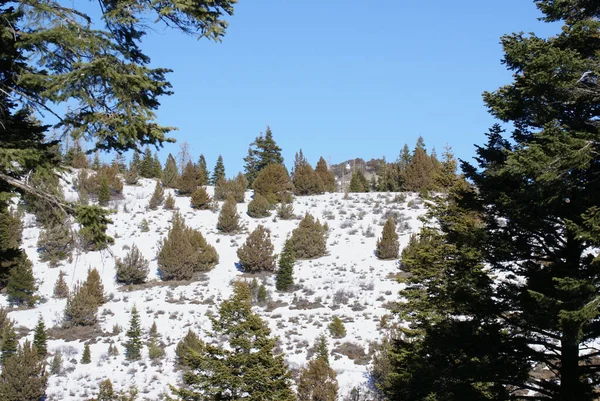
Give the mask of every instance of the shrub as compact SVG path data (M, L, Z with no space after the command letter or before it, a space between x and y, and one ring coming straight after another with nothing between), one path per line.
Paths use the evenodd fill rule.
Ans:
M205 210L210 209L211 205L211 199L204 187L200 186L193 192L191 198L190 202L192 208L196 209Z
M265 197L257 193L256 192L253 199L248 205L248 216L255 218L262 218L270 216L269 210L271 206Z
M333 338L339 339L345 337L346 335L346 330L344 325L340 318L338 316L334 316L331 322L328 327L329 331Z
M90 326L96 324L97 320L97 314L98 306L97 299L88 292L88 287L77 283L69 295L64 312L64 318L63 323L64 327L85 326Z
M280 203L276 210L277 216L279 218L283 220L290 220L294 218L295 217L293 203L287 203L281 202L283 203Z
M158 255L158 263L161 274L162 280L189 280L195 271L203 271L208 270L218 263L219 258L215 248L208 244L200 232L196 230L186 227L183 218L179 213L175 213L173 219L172 225L166 238L162 241Z
M267 271L271 272L275 270L276 255L273 255L274 247L270 239L270 231L260 224L248 237L245 243L238 249L237 254L243 271L253 273L261 271Z
M237 212L237 203L233 195L230 195L224 203L218 218L217 229L224 233L232 233L236 232L240 230L239 216Z
M170 192L164 202L164 208L167 210L173 210L175 207L175 199Z
M59 272L59 276L56 282L54 287L53 294L55 298L67 298L69 294L69 290L66 282L64 278L65 274L62 270Z
M297 259L304 259L317 258L325 255L327 250L326 244L327 238L327 225L322 225L318 219L315 220L313 216L307 213L303 219L300 222L298 227L292 231L292 235L290 239L292 248Z
M156 182L154 191L152 196L149 202L148 208L152 210L155 210L163 203L164 199L164 190L160 182L157 180Z
M121 283L128 284L140 284L146 281L149 270L149 262L142 254L136 245L133 245L129 252L127 254L124 259L116 258L115 262L116 272L116 280Z
M60 224L55 224L41 231L37 244L41 262L49 262L49 267L56 267L61 260L65 260L71 256L74 245L74 239L70 227L65 223L58 223Z
M253 187L255 194L259 194L265 197L270 204L275 204L284 200L289 194L293 187L287 170L283 165L277 164L270 164L263 168L259 173L253 183Z
M324 191L324 185L320 177L307 162L297 167L296 171L294 171L293 181L294 189L294 194L301 196L306 195L322 194Z
M398 234L396 233L396 229L394 220L391 216L386 222L383 229L382 237L377 240L375 255L380 259L398 259L399 247Z

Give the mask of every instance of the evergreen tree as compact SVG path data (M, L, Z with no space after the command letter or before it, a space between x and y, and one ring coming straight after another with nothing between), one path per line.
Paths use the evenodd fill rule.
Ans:
M218 230L223 233L234 233L240 230L239 215L237 212L237 203L233 195L230 195L224 203L222 207L218 218L217 227Z
M267 126L265 134L256 137L255 141L251 143L248 151L248 155L244 158L245 164L246 177L250 186L252 186L259 173L266 167L271 164L275 164L283 166L284 159L281 155L281 148L275 143L271 129Z
M145 147L144 154L139 166L139 173L141 177L146 178L154 178L155 170L155 165L153 156L150 147Z
M139 181L139 171L132 161L131 161L128 169L124 176L125 183L128 185L137 185Z
M162 179L162 168L160 160L156 151L154 155L152 162L152 178Z
M65 274L62 270L59 272L59 276L55 284L53 292L53 296L56 298L67 298L69 294L69 291L68 286L64 278Z
M435 165L433 160L427 153L423 138L419 137L414 149L409 163L406 167L404 174L404 178L403 189L408 191L419 192L433 189L433 179L435 175Z
M126 160L124 154L117 152L116 151L112 164L118 169L119 173L123 174L125 173L127 169Z
M33 343L38 354L41 358L45 359L47 352L47 337L44 320L40 314L38 322L34 330L34 334Z
M317 258L325 255L327 251L327 247L326 243L327 239L327 229L326 225L322 225L319 220L314 218L312 215L307 213L303 219L300 222L297 228L292 231L290 241L292 249L296 258L301 259L308 259Z
M364 192L369 192L369 185L364 174L360 168L357 168L353 170L349 186L349 192L357 193Z
M88 343L86 343L84 347L84 349L81 360L80 362L83 364L87 364L91 363L91 353L90 348Z
M0 399L10 401L35 401L44 399L47 385L47 376L45 370L45 362L40 359L34 347L32 347L29 341L25 341L24 345L19 347L16 353L5 361L0 377Z
M177 188L179 195L191 195L201 184L200 178L198 170L190 160L185 166L182 173L179 178Z
M88 269L86 281L83 284L88 295L93 298L98 306L99 306L105 303L104 291L104 287L101 280L98 270L95 268L91 269Z
M191 207L195 209L206 210L210 209L212 200L208 194L205 187L199 186L192 194L190 201Z
M294 194L302 196L303 195L307 195L320 194L324 192L324 185L319 174L316 173L307 161L302 152L302 149L296 154L294 168L292 176L292 181L294 188Z
M99 205L104 206L108 205L108 203L110 200L110 189L109 182L106 176L102 176L98 193L98 201Z
M8 281L10 272L14 267L21 263L25 256L24 252L21 248L22 236L22 224L20 219L9 211L6 203L0 201L0 287L5 287Z
M259 194L255 194L253 198L249 203L247 212L250 217L257 218L262 218L271 216L270 210L271 206L268 200L263 196Z
M199 159L197 167L196 166L198 173L199 185L203 186L208 184L210 175L207 167L207 163L205 158L203 154L199 155Z
M170 192L169 192L164 202L164 209L169 210L174 210L175 208L175 199Z
M319 176L323 185L324 191L329 192L334 192L336 188L335 185L335 176L333 172L329 169L327 163L323 157L320 157L315 168L315 171Z
M337 401L339 386L337 380L337 374L323 359L317 358L309 362L307 367L303 368L300 373L297 383L298 401Z
M160 182L157 180L156 182L154 191L152 196L149 202L148 208L151 210L155 210L163 203L164 199L164 190Z
M315 360L316 359L321 359L325 362L328 367L329 365L329 351L327 345L327 340L325 335L321 334L317 339Z
M165 355L164 346L160 341L160 337L155 320L149 331L148 351L150 360L153 360L161 358Z
M285 365L283 355L275 355L276 338L271 337L268 325L256 314L252 312L250 289L246 283L235 282L234 287L234 294L231 299L222 302L219 308L218 316L212 318L212 337L216 339L227 338L227 346L222 346L205 343L200 351L189 354L189 364L194 368L184 376L185 388L173 389L174 394L181 400L220 399L238 399L291 401L297 399L291 387L291 374Z
M171 188L175 188L177 185L177 181L179 177L179 173L176 161L174 157L169 153L165 166L162 172L162 183L164 187Z
M85 326L92 326L97 323L98 300L88 292L88 286L77 283L68 296L64 312L63 327Z
M346 335L346 330L344 325L342 321L338 316L334 316L331 322L328 327L329 331L333 338L339 339L345 337Z
M107 226L113 223L107 216L108 212L97 206L80 206L77 210L77 221L81 226L79 231L79 235L82 241L84 249L91 251L95 251L102 250L114 243L114 239L106 234Z
M244 272L254 273L264 271L273 272L275 269L276 259L276 255L273 254L274 248L270 238L270 231L260 224L249 236L246 241L237 251L237 255L240 261L240 266Z
M294 285L293 274L293 268L295 261L295 256L290 239L288 238L285 243L282 251L279 257L278 264L279 270L278 268L276 279L276 289L279 291L287 291L291 289Z
M74 239L70 225L66 222L61 222L47 227L40 232L40 234L37 245L40 256L40 260L44 262L48 262L50 267L57 267L60 261L67 259L71 257L74 244Z
M220 180L224 180L226 179L225 168L222 156L220 154L215 165L210 181L211 184L214 185Z
M140 158L140 154L137 150L133 152L132 158L130 164L130 170L134 170L136 171L138 175L142 173L140 171L142 168L142 162Z
M434 178L437 187L446 192L453 186L458 178L456 173L457 167L457 162L455 157L450 146L446 145L441 161L439 170L437 174Z
M293 187L292 183L286 168L280 164L271 164L264 167L256 177L252 185L254 190L255 194L260 194L268 200L270 204L275 204L288 199Z
M33 307L37 298L35 295L37 288L33 274L32 268L32 264L23 253L20 259L19 263L11 269L9 279L6 288L9 302L14 305L25 305L31 307Z
M377 240L375 255L380 259L398 259L399 247L398 235L396 232L396 228L394 220L391 216L386 222L383 229L382 237Z
M121 283L128 284L140 284L145 282L147 278L149 270L149 262L142 254L136 245L134 243L124 259L116 258L115 260L116 276L116 280Z
M246 177L240 172L235 179L231 180L220 179L216 181L215 188L215 200L226 200L230 194L235 197L237 203L241 203L244 202L245 194L248 184Z
M99 153L97 150L95 153L94 151L94 156L91 167L93 170L98 171L102 166L102 164L99 157Z
M131 313L130 326L127 335L128 339L125 346L125 355L127 360L137 360L141 358L141 351L143 347L141 336L142 336L139 314L134 304L132 308Z
M2 332L2 340L1 349L2 353L0 357L0 361L4 367L5 363L11 357L17 353L18 346L18 342L14 325L11 320L4 325Z
M177 357L177 361L180 365L184 366L193 367L194 359L194 355L199 355L203 351L204 347L204 342L200 340L200 338L190 328L187 333L181 341L177 344L175 352Z

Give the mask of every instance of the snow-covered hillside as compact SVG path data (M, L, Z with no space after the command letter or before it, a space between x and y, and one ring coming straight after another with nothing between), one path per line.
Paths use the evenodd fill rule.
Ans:
M72 331L66 339L63 332L48 340L49 353L61 350L64 357L64 374L49 379L48 400L82 400L95 394L99 380L110 378L116 390L136 385L140 391L140 399L156 400L169 390L168 384L178 385L182 376L175 366L175 346L190 328L202 335L211 326L206 312L216 310L220 302L231 295L231 281L246 276L236 268L236 249L243 244L248 233L261 223L270 229L276 252L280 252L287 235L298 225L299 220L253 219L245 214L252 192L246 193L246 203L238 204L238 210L247 229L245 233L231 236L219 234L216 229L218 212L191 210L188 197L176 197L176 206L184 217L187 225L199 229L220 254L220 263L198 281L176 286L158 279L156 257L159 241L167 233L172 212L166 210L148 211L147 205L154 188L154 180L141 180L140 186L124 186L124 199L111 202L111 207L116 210L108 233L116 239L109 251L74 254L72 263L63 262L57 269L39 261L36 248L39 232L33 216L26 214L23 234L25 250L32 261L42 300L35 309L13 310L10 315L17 325L32 331L40 314L49 328L59 324L65 305L65 300L53 299L52 292L60 270L64 271L69 285L85 280L88 268L97 268L101 275L108 301L99 309L100 332L81 331L82 339L74 339L78 334ZM316 196L296 197L293 210L299 217L308 212L329 224L328 256L313 260L298 261L294 268L294 279L299 289L290 293L278 293L274 286L274 275L261 275L257 278L265 281L271 300L267 306L254 308L269 324L273 333L278 336L290 367L294 369L306 364L307 352L319 334L325 333L333 315L338 315L345 323L348 335L339 341L328 338L332 367L337 372L342 396L353 387L365 382L368 365L359 359L353 361L336 349L346 342L342 349L357 355L362 347L368 355L371 343L381 338L380 318L389 312L384 305L397 299L401 285L390 276L398 271L398 261L380 261L374 255L376 239L380 236L385 214L395 210L405 217L407 223L398 225L401 247L407 244L410 233L418 231L425 207L415 193L402 196L390 193L350 194L347 200L341 192ZM166 346L166 357L158 362L150 361L145 347L140 362L125 361L124 346L132 305L137 305L145 331L155 322ZM150 283L130 292L115 282L114 257L123 257L134 243L150 261ZM90 344L92 364L79 364L85 341ZM108 357L107 352L110 342L118 346L121 355ZM150 231L142 232L139 226L143 219L148 220ZM67 186L67 199L77 195ZM113 334L114 325L122 326L121 333Z

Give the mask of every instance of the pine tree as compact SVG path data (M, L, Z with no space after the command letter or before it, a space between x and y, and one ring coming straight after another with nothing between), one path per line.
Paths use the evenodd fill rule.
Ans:
M179 343L177 344L175 352L177 357L177 361L180 365L184 366L193 367L194 355L199 355L203 350L205 346L204 342L195 334L190 328L187 333Z
M21 263L24 256L24 252L21 248L22 236L22 224L20 219L8 210L8 204L0 201L0 287L5 287L8 281L11 270L16 266Z
M303 219L300 222L297 228L293 230L290 240L295 257L299 259L308 259L317 258L325 255L327 251L327 247L326 243L327 239L327 227L321 224L319 220L314 218L312 215L307 213Z
M307 367L301 370L297 383L298 401L337 401L339 387L336 372L320 357L309 362Z
M97 150L94 154L94 156L91 167L93 170L98 171L102 166L102 164L100 160L98 151Z
M38 322L34 330L33 344L38 354L41 358L45 359L47 352L47 337L44 320L40 314Z
M116 258L115 260L116 278L117 282L128 284L140 284L146 281L149 271L149 262L142 254L136 245L134 243L124 259Z
M160 182L156 180L155 188L152 196L147 207L151 210L155 210L163 203L164 199L164 190Z
M178 169L177 164L174 157L169 153L165 166L162 172L162 183L164 187L170 188L174 188L177 186L177 182L179 178L179 173Z
M346 330L344 325L342 321L338 316L334 316L331 322L328 327L329 331L333 338L339 339L345 337L346 335Z
M327 345L327 340L325 335L321 334L318 338L317 341L318 341L315 347L316 347L316 352L315 359L322 359L328 367L330 365L329 360L329 351Z
M140 158L140 154L137 150L133 152L132 158L130 164L130 170L134 170L139 174L141 174L140 171L142 167L142 162Z
M105 249L110 245L114 243L114 239L106 234L106 232L108 225L114 223L107 216L109 212L97 206L81 206L77 208L76 215L76 219L80 226L79 235L82 241L84 249L91 251L97 251Z
M126 160L124 154L115 151L115 155L112 164L113 165L118 169L119 173L123 174L125 173L127 169Z
M218 316L212 318L212 338L226 338L229 344L225 347L205 343L201 350L190 354L188 364L194 368L184 376L185 388L173 389L174 395L181 400L212 399L241 399L251 395L252 399L265 400L291 401L297 399L291 387L291 374L285 365L283 356L273 354L277 339L270 336L270 330L257 314L252 312L250 289L246 283L235 282L234 287L234 294L232 298L222 302L219 308Z
M128 169L124 175L124 179L126 184L129 185L137 185L139 181L140 176L139 175L139 171L132 161L131 162Z
M302 152L301 149L296 155L293 173L292 176L292 181L294 189L294 194L301 196L308 195L320 194L324 192L324 185L319 174L316 173L307 161Z
M160 160L156 151L154 155L152 162L152 178L162 179L162 168Z
M165 354L164 347L160 340L160 335L157 328L156 321L154 321L149 331L149 338L148 347L149 359L153 360L162 358Z
M237 203L243 203L245 198L245 193L248 186L248 182L245 176L241 173L239 173L234 180L228 180L220 179L216 181L215 188L215 200L225 200L230 196L228 195L233 195Z
M213 173L210 180L211 185L216 185L216 183L220 180L225 180L226 176L225 172L225 168L223 160L222 155L219 155L213 171Z
M361 168L356 168L352 173L348 191L354 193L369 192L369 186L365 176Z
M80 362L83 364L87 364L91 363L91 353L90 348L88 343L86 343L84 347L84 349L81 360Z
M252 185L255 194L260 194L268 200L270 204L276 204L289 198L290 192L294 188L286 168L280 164L271 164L264 167L256 177Z
M270 216L270 210L269 212L271 206L268 200L263 196L259 194L255 194L253 198L249 203L247 212L250 217L257 218L262 218Z
M246 177L250 186L252 186L259 173L266 167L271 164L274 164L283 166L284 159L281 155L281 148L275 143L271 129L267 126L265 134L256 137L255 141L251 143L248 151L248 155L244 158L245 164Z
M146 178L154 178L155 171L154 164L154 159L151 151L149 147L145 147L143 158L140 163L139 170L138 170L141 177Z
M382 237L377 240L375 255L380 259L398 259L399 247L398 235L396 232L396 228L395 223L393 217L389 217L383 228Z
M446 145L444 152L442 156L442 161L440 165L440 169L434 178L437 187L446 192L453 186L458 178L456 172L457 166L457 162L455 157L450 146Z
M222 207L218 218L217 227L218 230L223 233L234 233L240 230L239 215L237 212L237 203L233 195L230 195L224 203Z
M3 366L5 365L7 360L11 357L17 353L18 346L18 342L14 325L15 324L10 321L5 324L2 333L2 340L1 349L2 353L0 357L0 361Z
M324 158L321 156L315 168L315 171L319 176L323 185L324 191L329 192L334 192L336 188L335 185L335 176L333 172L329 169L327 164Z
M270 231L266 229L263 225L258 225L256 229L249 235L246 241L237 251L237 255L240 261L240 266L244 272L254 273L262 271L274 272L275 268L276 260L276 255L273 254L274 248L270 238Z
M141 358L141 351L143 347L141 336L142 336L139 314L134 304L131 311L130 327L127 333L128 339L125 346L125 355L127 360L137 360Z
M54 375L58 375L60 374L62 370L63 360L62 354L60 351L56 351L52 358L50 365L50 373Z
M164 202L164 209L169 210L174 210L175 208L175 199L170 192L169 192Z
M205 187L200 186L193 192L191 197L190 202L192 208L202 210L206 210L210 209L212 200L208 194Z
M83 284L88 295L93 298L98 306L99 306L105 303L104 291L104 287L101 280L98 270L96 268L88 269L88 271L86 280Z
M288 238L285 243L282 251L279 257L278 266L279 268L277 272L276 281L276 289L279 291L287 291L291 289L294 285L293 274L293 268L295 261L295 257L294 252L292 248L292 244L289 238Z
M47 385L47 378L45 370L45 362L40 359L34 347L33 348L28 340L23 345L19 347L16 353L5 361L0 377L0 399L10 401L28 401L44 399Z
M199 157L197 168L199 180L199 185L203 186L208 184L209 182L209 177L210 175L207 167L207 163L205 158L203 154L202 153Z
M100 185L98 193L98 201L99 205L104 206L108 205L108 203L110 200L110 187L109 182L107 177L103 175L100 181Z
M61 222L45 228L40 233L37 245L40 256L40 260L44 262L48 262L50 267L57 267L60 261L67 259L71 256L74 245L74 237L70 225L66 222Z
M77 283L69 294L64 312L63 327L85 326L91 326L97 323L98 300L88 292L88 286Z
M20 259L19 263L11 269L9 279L6 288L9 302L14 305L25 305L31 307L33 307L37 299L35 295L37 288L33 274L32 268L32 264L27 257L23 255Z
M53 296L56 298L67 298L69 294L69 289L64 277L65 277L65 273L62 270L59 272L59 276L55 284L53 292Z
M409 163L404 172L404 176L403 189L409 191L417 192L430 190L433 189L435 172L435 164L431 157L427 153L423 138L419 137L414 149Z
M178 181L177 188L179 195L191 195L201 184L199 173L197 168L190 160L185 166L180 176Z

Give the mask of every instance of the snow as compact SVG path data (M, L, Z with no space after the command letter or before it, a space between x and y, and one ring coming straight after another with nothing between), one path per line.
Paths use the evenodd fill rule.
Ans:
M74 340L50 339L48 345L50 354L60 349L63 353L63 374L49 376L48 400L80 400L95 395L99 381L110 378L115 389L125 390L134 384L140 390L139 399L156 400L169 391L169 385L180 385L182 373L175 365L175 346L190 328L204 337L210 328L209 312L215 313L220 302L231 295L231 282L241 277L252 279L236 269L236 249L244 243L246 236L260 223L270 230L276 252L280 252L287 236L298 224L299 220L281 221L274 218L252 219L245 213L252 193L246 193L246 202L238 205L239 214L247 229L244 233L236 235L220 235L216 229L218 213L208 210L199 211L189 208L189 197L176 197L176 206L184 217L187 225L199 229L219 253L220 263L198 281L179 286L161 282L157 274L156 256L159 242L167 234L172 212L160 208L154 212L146 209L154 188L154 181L142 179L138 186L124 186L123 199L111 201L113 224L109 226L108 233L115 238L115 244L105 251L74 254L71 262L63 262L57 269L39 261L36 246L39 230L32 215L25 215L24 246L32 262L42 301L34 309L14 310L9 314L19 326L32 330L41 314L48 328L59 325L66 301L52 298L53 288L61 269L67 274L66 279L70 287L85 279L89 268L98 268L109 301L100 308L98 316L103 335L96 337ZM267 307L256 306L255 310L267 321L274 335L278 336L290 368L298 369L307 363L307 352L321 333L328 334L327 325L335 314L345 322L347 336L340 340L328 339L330 352L340 344L346 342L360 344L368 353L370 343L380 340L383 332L379 327L379 319L390 311L383 304L398 300L398 291L403 287L390 276L398 271L398 261L380 261L374 255L376 239L381 235L383 213L394 209L405 216L408 226L399 229L401 248L407 244L410 234L419 230L421 224L418 218L426 212L417 194L406 194L405 201L397 202L393 193L350 194L347 200L341 192L316 196L295 197L294 213L302 217L307 211L329 225L328 255L319 259L298 261L294 267L294 281L302 288L292 293L280 293L275 290L273 275L259 275L257 279L265 281L273 305L282 305L269 312ZM132 305L137 305L143 328L147 331L155 320L165 345L166 357L158 362L150 361L145 347L140 361L130 362L124 359L124 346ZM115 282L114 257L123 257L134 243L150 262L150 284L140 289L129 291ZM337 372L341 396L367 380L368 365L358 365L345 356L334 353L330 357L332 368ZM308 303L319 302L323 305L314 309L294 309L294 297L307 299ZM88 365L79 363L85 342L89 340L92 362ZM76 199L77 195L70 185L71 177L65 177L65 195L68 200ZM349 296L349 302L335 306L335 293L341 290ZM111 342L118 346L120 355L108 357L106 352ZM149 222L150 231L142 233L139 226L144 218ZM362 234L370 224L375 235L369 238ZM121 333L112 335L115 324L122 328ZM6 297L2 296L1 303L6 306ZM33 338L33 330L26 337ZM213 187L207 189L212 196Z

